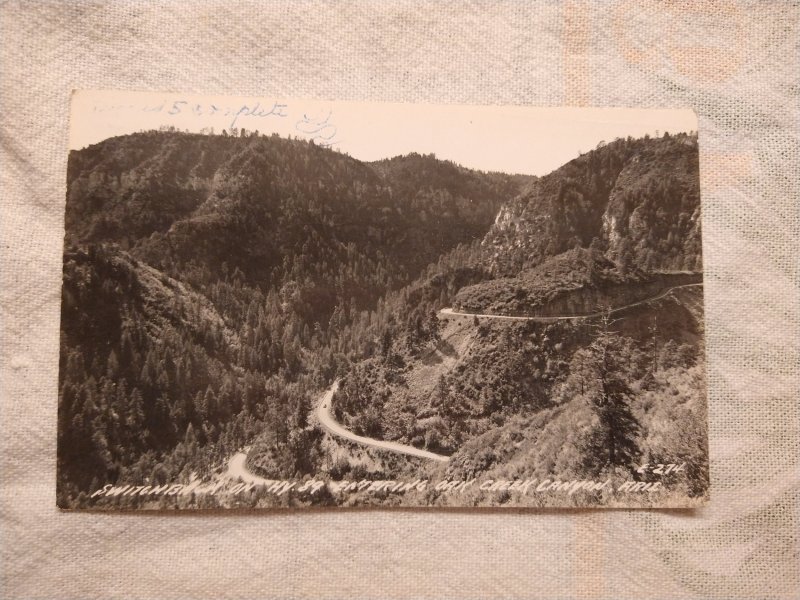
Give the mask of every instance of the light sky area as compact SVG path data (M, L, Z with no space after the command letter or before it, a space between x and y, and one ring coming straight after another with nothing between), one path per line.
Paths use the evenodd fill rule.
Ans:
M311 139L318 144L332 147L362 161L371 161L415 152L453 161L465 167L487 171L544 175L604 141L609 142L618 137L697 131L697 118L691 109L546 108L525 106L477 106L346 102L166 93L106 91L75 91L72 96L69 148L79 149L111 137L165 126L195 132L230 133L233 128Z

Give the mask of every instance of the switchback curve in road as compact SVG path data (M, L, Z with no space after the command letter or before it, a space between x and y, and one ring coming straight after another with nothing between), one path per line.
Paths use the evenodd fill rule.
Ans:
M345 428L336 421L330 411L332 399L339 386L339 380L336 380L328 390L324 393L317 406L316 415L323 429L334 435L362 445L431 460L445 462L449 461L449 457L395 442L380 440L357 435Z
M602 316L607 311L601 311L584 315L554 316L517 316L477 313L467 313L456 311L451 308L442 308L439 313L445 316L461 316L491 319L525 321L533 321L546 323L564 320L578 320L596 318ZM611 314L650 302L663 298L676 289L703 285L703 283L691 283L670 287L654 296L632 303L615 308L608 311Z
M395 442L374 439L358 435L348 430L338 423L331 413L332 398L338 389L340 380L336 380L322 396L315 411L321 427L331 434L361 445L441 462L449 462L449 457ZM439 312L445 316L459 316L524 321L553 322L561 320L575 320L595 318L603 315L605 311L584 315L556 316L516 316L459 312L449 308L444 308ZM229 464L228 472L247 482L261 483L267 481L247 471L245 466L246 454L240 452L233 456ZM614 313L662 298L676 289L694 286L702 286L702 283L691 283L668 288L657 295L613 309L609 312Z
M233 480L240 480L246 483L251 483L259 485L267 485L273 482L256 475L247 469L246 462L248 449L246 447L245 451L235 453L229 460L226 472L227 477Z

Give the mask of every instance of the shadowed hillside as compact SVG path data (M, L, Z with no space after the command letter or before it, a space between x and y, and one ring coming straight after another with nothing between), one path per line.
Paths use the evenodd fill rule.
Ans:
M687 465L673 474L672 498L703 500L707 485L699 199L696 137L682 134L654 139L618 139L582 156L542 178L479 172L417 153L367 164L305 141L255 135L213 136L164 131L115 137L69 156L60 367L58 503L66 507L91 505L87 494L108 482L147 486L224 476L225 462L238 453L241 464L264 478L393 479L405 477L636 477L640 463L675 460ZM318 426L314 410L320 392L340 377L339 393L330 392L330 415L356 435L416 447L417 458L399 456L381 446L363 448ZM124 496L96 502L135 508L148 500ZM434 494L421 500L412 493L386 502L447 503ZM426 465L418 449L450 456L449 462ZM570 502L614 505L615 497L575 497ZM251 504L271 501L256 494L247 497ZM354 495L347 502L383 502ZM477 494L468 503L496 503ZM500 502L531 502L508 494ZM448 306L476 316L440 311ZM502 321L513 314L528 320ZM162 497L159 507L177 504Z
M589 152L535 182L502 208L481 244L460 247L443 257L411 286L386 300L392 314L412 317L388 321L379 336L383 343L345 376L332 403L341 421L360 434L398 441L452 456L445 475L454 478L642 478L637 469L642 463L675 462L687 464L671 478L668 495L675 502L703 500L708 486L699 195L696 136L682 134L655 139L620 139ZM615 505L616 498L607 495L581 502ZM447 305L473 316L438 312ZM502 316L522 315L530 321L507 321ZM477 494L469 502L492 502Z
M60 384L59 502L65 506L86 501L81 494L104 482L174 480L195 471L205 474L220 460L260 434L269 441L271 463L282 476L314 471L319 434L295 435L306 427L312 397L361 347L378 299L414 280L426 265L459 244L479 240L491 224L500 205L516 195L526 178L473 172L430 157L400 157L372 165L304 141L254 135L210 136L161 130L117 137L70 154L66 214Z
M545 259L577 247L593 247L603 252L624 270L638 268L647 271L700 271L702 266L698 151L696 135L680 134L672 136L665 134L663 138L617 139L571 161L538 181L530 190L504 207L484 242L492 248L492 261L499 275L515 275L526 268L535 267Z

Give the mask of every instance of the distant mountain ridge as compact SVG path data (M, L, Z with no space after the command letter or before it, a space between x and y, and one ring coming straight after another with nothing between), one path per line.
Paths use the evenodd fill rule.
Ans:
M686 133L655 138L621 139L602 145L525 186L522 193L504 205L480 243L452 250L387 304L397 320L387 319L379 346L343 376L331 405L338 420L358 434L398 442L450 456L446 471L449 478L552 479L635 476L635 465L680 456L689 466L670 492L677 498L703 499L708 484L705 410L701 225L697 137ZM493 318L505 316L547 316L546 321ZM544 502L533 498L517 498L522 503ZM491 499L475 497L475 503L491 503Z
M477 307L511 311L585 309L611 284L617 299L637 298L655 284L659 272L696 272L701 268L696 136L682 134L655 139L615 140L540 178L474 171L428 155L414 154L368 163L308 142L274 136L211 136L174 132L144 132L110 139L69 155L62 309L59 415L59 505L79 505L101 481L166 482L209 471L248 444L263 476L285 478L320 472L348 476L347 465L328 456L322 433L310 425L311 402L321 387L342 376L344 385L332 405L346 424L371 434L462 454L453 464L471 461L470 440L501 426L517 436L513 418L553 407L582 383L577 379L591 333L570 324L477 327L468 316L441 329L438 309L478 298ZM658 381L660 364L693 365L703 357L696 345L702 322L687 306L703 305L697 288L659 303L666 315L651 334L652 307L636 308L626 330L637 390ZM404 389L406 377L421 377L413 394ZM649 339L660 348L658 357L645 350Z
M527 178L472 171L429 156L411 155L367 164L343 154L302 141L270 136L231 137L165 132L147 132L113 138L70 155L66 220L67 244L113 242L149 264L177 275L188 267L239 270L250 285L271 285L310 278L331 288L350 286L359 305L376 300L376 295L363 288L365 275L371 286L394 288L411 281L421 269L458 244L483 237L501 205L517 195ZM361 274L333 282L318 271L345 262Z
M61 334L58 501L64 507L86 502L86 494L106 481L146 482L185 479L191 472L204 472L257 437L268 446L275 475L315 472L321 434L307 427L310 397L360 350L380 299L413 281L429 263L461 244L477 243L489 228L500 206L518 193L525 178L471 171L429 156L411 155L371 164L304 141L273 136L211 136L159 130L116 137L70 154L68 167Z

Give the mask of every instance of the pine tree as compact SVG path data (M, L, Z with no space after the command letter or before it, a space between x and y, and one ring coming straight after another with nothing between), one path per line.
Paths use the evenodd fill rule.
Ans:
M590 434L588 443L584 450L584 465L598 473L605 468L630 467L642 455L638 445L640 429L638 422L632 412L629 403L633 393L626 379L625 367L626 361L619 335L611 330L612 321L607 311L597 329L597 334L590 347L594 364L594 375L598 384L588 400L598 420L598 427Z

